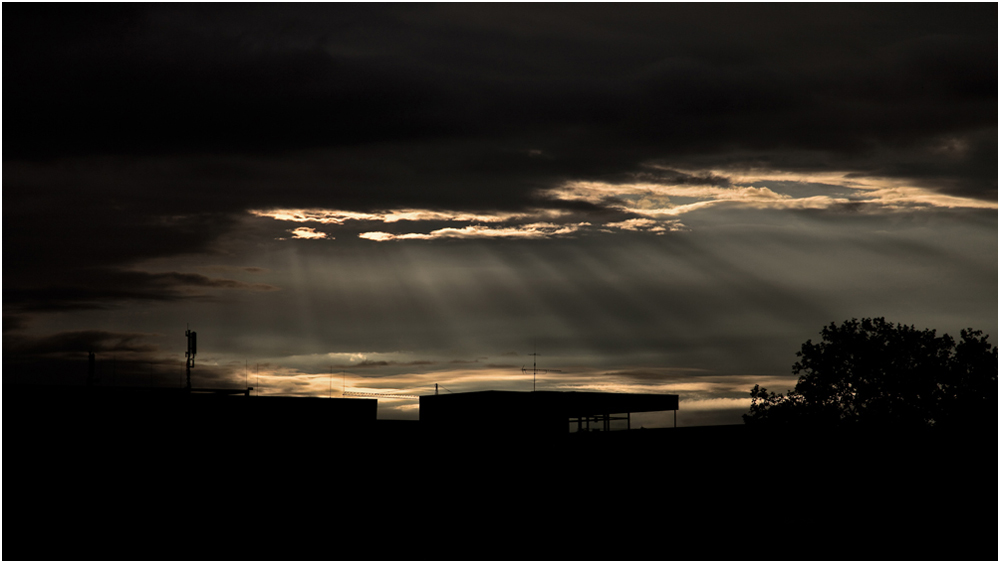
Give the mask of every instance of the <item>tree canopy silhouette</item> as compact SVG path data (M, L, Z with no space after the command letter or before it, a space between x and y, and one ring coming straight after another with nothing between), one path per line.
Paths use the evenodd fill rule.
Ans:
M918 330L911 326L891 323L882 318L845 321L840 327L835 322L822 329L822 342L805 341L797 355L799 359L793 366L793 373L799 376L795 389L784 395L773 393L757 385L751 390L752 404L749 413L742 416L747 425L799 425L838 426L847 425L925 427L952 427L985 422L992 425L996 417L998 351L979 330L963 329L959 343L948 335L936 336L935 330Z

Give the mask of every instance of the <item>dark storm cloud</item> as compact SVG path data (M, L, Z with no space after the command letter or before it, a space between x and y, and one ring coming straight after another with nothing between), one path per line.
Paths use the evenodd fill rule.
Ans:
M5 338L5 344L9 345L7 351L19 355L78 355L82 352L95 352L144 353L157 351L158 347L145 341L152 335L141 333L128 333L92 330L64 332L50 335L30 337L13 336L9 339Z
M612 197L600 203L546 199L537 191L570 179L621 182L635 180L728 186L725 175L687 172L748 165L794 171L833 170L899 178L945 192L996 201L996 4L924 5L366 5L163 5L61 6L12 4L5 10L4 197L5 311L91 307L126 300L177 300L216 288L256 289L243 282L148 272L134 266L144 260L208 252L254 208L518 210L538 206L570 211L575 222L600 215L607 222L625 220ZM642 168L654 161L667 170Z
M14 331L20 330L26 328L28 325L27 319L22 315L8 314L5 310L3 317L3 332Z
M175 383L177 374L183 371L182 363L176 359L164 357L159 347L149 341L157 335L143 333L90 330L81 330L39 335L5 334L3 344L5 374L10 374L15 382L19 373L26 365L34 383L62 383L83 384L88 376L88 353L93 352L95 356L95 375L97 382L121 384L135 383L150 384Z
M8 89L7 107L18 107L4 127L18 138L4 158L99 153L251 152L380 144L377 161L392 166L406 152L449 139L479 140L483 143L446 161L449 170L535 177L537 163L502 158L502 148L541 151L552 158L544 169L555 175L607 174L631 169L644 159L685 154L717 154L736 147L755 151L812 150L859 156L882 145L906 147L937 136L958 135L996 127L996 37L991 22L995 5L923 6L906 9L829 6L458 6L370 7L315 6L195 7L169 5L90 12L78 7L50 22L51 11L17 7L10 14L5 76L18 86ZM433 203L436 188L428 182L424 196ZM89 18L74 26L75 14Z
M382 6L160 6L96 9L19 7L9 10L6 65L8 119L5 161L117 154L159 156L159 160L76 165L89 179L86 185L51 187L45 197L85 194L94 199L74 209L131 240L199 249L236 213L265 205L372 209L386 204L437 208L514 209L537 203L536 190L566 179L610 179L637 172L642 162L658 159L714 168L732 162L806 170L838 165L848 170L920 178L932 187L994 200L996 125L996 37L988 22L996 6L921 7L908 10L831 6ZM139 224L169 213L194 218L199 211L216 226L195 229L205 238L185 241L171 232L128 235L129 215ZM118 215L101 222L102 197L117 200ZM8 193L25 190L5 174ZM958 147L934 158L935 149Z
M3 341L4 375L9 374L14 382L22 382L18 375L24 373L32 383L81 385L88 381L96 385L137 386L180 386L184 384L185 360L177 350L165 350L159 344L163 335L149 333L97 330L81 330L42 334L5 334ZM245 365L242 361L196 363L192 375L196 387L211 387L232 386L243 381ZM89 379L89 355L94 352L94 379Z
M146 300L157 301L175 301L181 299L206 296L202 289L220 289L254 291L276 291L276 286L259 283L247 283L233 279L211 278L198 274L172 272L154 273L104 268L74 272L71 279L62 280L38 281L30 285L17 285L18 276L10 276L14 284L8 284L3 291L5 308L23 311L52 311L103 308L122 301Z
M719 186L727 186L731 185L731 179L725 176L714 174L704 174L700 175L687 173L668 169L669 170L650 171L646 170L629 174L626 179L632 181L641 181L660 182L675 185L696 185Z
M234 274L243 274L247 273L252 274L264 274L268 272L267 269L258 267L248 267L232 266L213 264L198 268L203 271L208 271L213 273Z
M175 9L99 9L99 15L72 8L50 20L52 11L26 7L4 42L9 46L10 75L25 84L8 102L23 110L11 125L21 133L21 141L9 153L18 156L70 154L263 150L392 141L431 134L440 127L433 110L420 111L432 99L437 105L452 96L435 83L435 77L420 74L396 59L352 60L324 51L320 37L303 37L305 44L286 46L266 22L270 15L255 8L235 12L213 8ZM79 28L73 20L78 13L84 21Z

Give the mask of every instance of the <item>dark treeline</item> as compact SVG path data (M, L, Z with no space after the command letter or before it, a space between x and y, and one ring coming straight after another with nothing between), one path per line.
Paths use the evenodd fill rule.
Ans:
M756 385L751 392L753 406L743 419L747 425L787 425L821 427L961 428L992 427L997 417L997 386L998 350L980 330L964 329L958 342L947 334L936 336L937 331L888 322L883 318L844 321L839 327L835 322L823 328L821 343L805 342L797 355L799 359L793 366L793 374L800 376L795 389L785 394L776 394Z

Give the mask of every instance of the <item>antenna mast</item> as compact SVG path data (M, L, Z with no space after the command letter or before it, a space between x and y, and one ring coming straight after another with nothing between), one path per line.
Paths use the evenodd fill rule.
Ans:
M185 352L186 360L186 383L185 390L189 392L191 391L191 370L195 364L196 346L197 348L196 337L196 333L188 329L185 334L187 338L187 351Z
M533 356L533 367L532 371L533 377L533 391L537 390L536 389L537 374L539 371L537 368L537 352L532 352L534 353L528 355ZM526 374L527 370L522 366L522 373ZM547 370L540 370L543 375L547 373Z

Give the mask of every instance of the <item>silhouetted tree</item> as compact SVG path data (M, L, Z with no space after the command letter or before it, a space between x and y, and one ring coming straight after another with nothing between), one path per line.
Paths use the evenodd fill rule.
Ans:
M958 344L948 335L936 336L934 330L918 330L911 326L886 322L884 318L867 319L852 319L839 326L834 323L822 329L822 342L805 341L797 355L799 359L793 366L793 373L799 376L795 389L786 395L769 393L758 385L751 390L752 404L749 413L743 416L746 424L839 426L843 425L952 426L996 420L998 351L979 330L963 329Z

